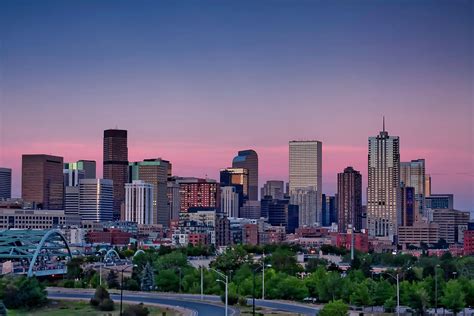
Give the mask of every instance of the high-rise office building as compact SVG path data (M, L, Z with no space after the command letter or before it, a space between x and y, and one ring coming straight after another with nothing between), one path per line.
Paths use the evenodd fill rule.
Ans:
M239 206L242 206L243 202L249 199L249 189L250 191L249 182L249 170L245 168L227 168L220 170L220 182L221 186L235 186L237 191L240 196Z
M345 233L349 228L353 228L357 231L362 230L362 177L359 171L356 170L351 167L345 168L343 173L338 173L338 180L337 184L338 188L338 231Z
M334 223L338 223L338 215L337 200L338 196L336 193L334 196L330 196L325 194L322 194L322 226L330 226Z
M114 219L120 219L121 211L125 196L125 185L128 181L128 158L127 131L125 130L114 129L104 130L103 151L103 178L112 180L113 182L114 205L113 209Z
M255 151L250 149L251 150L247 150L239 151L237 156L233 158L232 167L235 168L244 168L248 170L248 177L249 189L248 200L258 200L258 190L259 186L258 181L259 168L258 163L258 156Z
M11 198L11 192L12 174L12 170L9 168L1 168L0 166L0 200L3 199L7 199Z
M80 160L72 163L64 163L64 171L63 169L64 177L64 187L71 186L77 186L80 179L96 179L96 162L92 160Z
M168 189L167 185L168 177L168 173L170 162L160 158L155 159L146 159L140 162L131 162L129 165L129 171L130 181L137 180L142 180L149 184L153 185L153 224L161 224L166 227L169 226L171 216L168 204Z
M138 224L149 225L154 224L153 219L153 185L142 180L133 180L133 182L125 184L125 221L134 222Z
M186 213L188 209L193 207L206 208L213 208L218 209L220 206L220 186L217 180L188 177L186 178L176 178L176 182L180 185L180 213Z
M77 186L67 186L63 189L65 189L64 200L64 213L67 215L79 215L79 195L80 197L79 190L79 182Z
M416 207L415 196L415 188L402 185L401 188L401 209L402 213L401 220L401 226L413 226L416 217L415 214Z
M318 191L314 190L302 189L295 189L290 192L290 204L297 205L299 209L299 227L310 226L317 225L318 221L316 221L316 211L321 203L322 202L318 202Z
M239 217L243 218L252 219L259 219L261 215L261 202L259 201L254 201L248 200L250 201L246 201L240 209Z
M180 199L180 186L176 181L176 179L170 177L168 180L167 185L168 208L171 220L179 220L179 215L181 206Z
M62 157L40 154L37 155L34 154L30 155L22 155L22 198L27 202L35 203L37 207L42 209L61 210L63 209L63 159Z
M261 189L261 198L265 197L266 196L270 196L274 199L283 199L285 194L284 189L285 191L284 185L284 181L274 180L270 180L265 183Z
M452 194L430 194L430 196L427 196L425 199L426 204L426 208L433 209L453 209L454 207L454 195Z
M268 206L268 223L274 226L284 226L287 233L294 233L296 228L299 226L299 220L298 218L299 214L297 205L290 204L288 199L279 200L273 199Z
M422 215L424 214L425 203L424 199L425 195L426 178L425 173L425 159L418 159L407 162L400 162L400 181L401 185L405 185L407 187L413 187L415 196L415 220L420 220Z
M384 124L383 130L375 137L369 137L368 170L367 207L367 225L370 236L385 237L393 241L397 233L398 224L401 222L400 187L400 167L399 136L389 136Z
M299 219L300 225L307 226L311 226L322 223L322 210L321 206L322 196L322 142L314 140L310 141L289 141L289 192L291 199L291 204L295 204L299 206ZM299 204L303 201L307 201L303 204ZM311 201L307 199L315 199Z
M431 175L427 174L426 176L425 174L425 193L424 191L425 198L430 196L431 194Z
M220 188L221 192L220 197L221 197L221 201L220 205L222 214L228 217L239 217L239 194L234 186L224 186Z
M105 221L109 221L113 220L113 213L114 209L113 205L114 201L113 194L113 181L108 179L83 179L79 181L79 214L83 221L94 221L98 222Z

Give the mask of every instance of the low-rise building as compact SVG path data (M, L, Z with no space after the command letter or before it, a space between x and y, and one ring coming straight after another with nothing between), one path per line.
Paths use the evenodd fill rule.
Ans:
M433 244L439 242L439 225L436 223L415 222L412 226L398 226L398 243L405 247L408 245L416 245L418 246L422 243L429 244Z

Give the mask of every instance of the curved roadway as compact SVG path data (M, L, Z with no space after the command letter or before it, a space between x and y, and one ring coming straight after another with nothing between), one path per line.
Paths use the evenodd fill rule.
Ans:
M200 301L200 295L188 294L161 293L139 292L132 292L124 291L123 300L139 303L153 303L170 306L171 307L176 306L193 311L195 315L212 316L220 316L225 315L225 308L222 304L219 296L213 295L204 295L204 301ZM268 300L263 300L257 299L256 306L276 309L296 314L311 315L316 315L319 310L317 308L301 304ZM60 288L48 288L48 297L58 299L88 299L93 295L93 290L88 290ZM235 316L239 314L239 310L229 306L229 316ZM112 298L117 302L121 299L119 294L111 293ZM247 303L252 304L252 300L250 298Z

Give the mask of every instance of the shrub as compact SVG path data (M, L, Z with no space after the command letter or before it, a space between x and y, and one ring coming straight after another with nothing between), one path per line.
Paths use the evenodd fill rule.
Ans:
M113 311L114 309L114 301L108 298L106 299L104 299L98 306L101 311Z
M142 304L144 303L142 303L135 305L131 305L125 308L124 313L123 311L123 316L148 316L150 313L148 309Z
M233 305L237 304L239 300L239 296L234 292L233 291L229 291L228 296L228 303L229 305ZM222 294L221 297L222 302L226 303L225 302L225 294Z
M248 305L247 302L247 298L243 296L240 296L238 299L238 304L243 307L247 306Z

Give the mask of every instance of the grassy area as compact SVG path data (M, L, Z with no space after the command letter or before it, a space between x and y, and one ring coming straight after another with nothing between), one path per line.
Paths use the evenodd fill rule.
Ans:
M90 303L83 301L69 301L65 300L61 301L53 300L45 307L33 311L19 310L8 310L8 316L65 316L63 315L72 316L119 316L119 303L115 301L115 310L111 312L98 311L88 304ZM148 315L157 315L176 316L180 314L170 309L146 305L151 314ZM124 310L127 304L124 304Z

